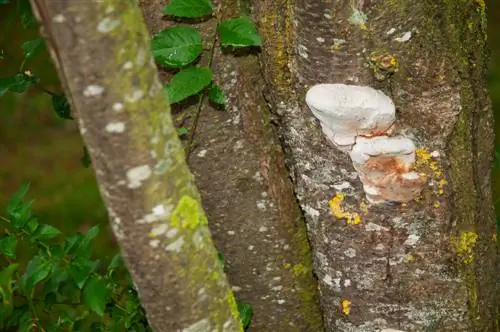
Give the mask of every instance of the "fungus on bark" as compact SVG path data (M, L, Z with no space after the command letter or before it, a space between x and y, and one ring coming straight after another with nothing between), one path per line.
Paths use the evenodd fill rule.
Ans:
M411 139L402 136L390 137L395 121L395 106L391 99L381 91L365 86L359 86L340 84L318 84L310 88L306 95L306 102L314 115L319 119L324 133L327 137L339 150L348 153L359 176L367 198L371 203L400 202L410 201L418 196L426 180L425 176L412 171L415 161L415 145Z

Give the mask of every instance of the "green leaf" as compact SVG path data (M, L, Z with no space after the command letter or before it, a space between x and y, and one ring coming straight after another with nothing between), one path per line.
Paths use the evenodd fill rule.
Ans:
M65 95L53 95L52 98L52 105L57 116L63 119L73 119L71 115L70 105Z
M52 262L40 256L36 256L32 259L31 259L27 266L25 274L21 278L21 284L25 294L29 294L32 288L47 277L51 271L52 267Z
M99 264L99 261L75 260L70 264L69 269L69 274L80 289L84 286L85 282L92 272L96 270Z
M191 27L183 26L177 26L162 31L152 39L152 52L155 59L160 65L176 68L184 67L195 60L203 51L201 36L197 30Z
M171 0L168 5L164 8L163 13L166 15L188 18L196 18L211 15L213 11L213 6L210 0Z
M253 315L253 309L251 305L237 300L237 305L240 316L241 321L244 328L244 329L248 329L250 325Z
M30 2L30 0L20 0L18 6L19 10L19 14L21 18L21 24L24 29L27 29L35 26L37 22L36 19L33 14Z
M25 58L28 59L32 58L39 54L43 49L45 45L44 40L44 38L40 37L38 38L33 40L27 41L22 44L22 50L23 48Z
M12 289L13 277L14 272L15 272L20 264L16 263L15 264L11 264L1 271L0 272L0 300L1 298L0 307L0 311L1 314L0 319L4 317L8 317L12 312L13 308L13 293ZM2 320L0 320L1 324Z
M88 168L91 164L91 160L90 156L88 152L88 150L84 145L83 150L83 155L80 160L82 164L85 168Z
M50 225L45 224L41 224L36 230L35 234L33 235L34 239L41 241L43 241L51 239L61 234L62 234L60 230Z
M0 239L0 252L7 256L11 258L16 258L16 252L17 240L15 236L11 235L8 235L1 238Z
M108 267L108 271L116 270L124 265L122 255L119 253L117 253L113 258L110 263Z
M29 188L30 184L28 182L27 184L23 184L11 197L7 203L6 212L9 216L13 215L22 203L23 200L29 190Z
M108 298L108 292L104 280L97 276L92 275L88 280L82 292L83 302L87 307L102 317L104 315L104 311Z
M0 98L4 94L9 91L18 93L22 93L26 91L30 87L38 82L39 78L35 76L22 73L15 74L17 75L6 77L0 77Z
M224 93L222 89L217 85L213 85L208 92L209 100L214 103L223 106L225 106L226 102L226 98Z
M189 130L188 129L184 127L179 127L181 128L176 128L177 132L177 134L180 138L180 136L184 136L188 134L189 132Z
M224 47L230 46L235 47L240 47L259 46L263 43L254 24L251 19L247 16L243 16L233 19L229 19L221 22L218 29L221 45Z
M172 78L169 84L165 85L165 90L168 96L170 103L176 103L181 101L200 92L209 85L212 79L212 71L208 68L190 67L175 74Z

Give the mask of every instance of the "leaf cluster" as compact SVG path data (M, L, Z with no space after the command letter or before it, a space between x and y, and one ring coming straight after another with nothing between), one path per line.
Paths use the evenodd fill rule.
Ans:
M119 254L115 255L107 267L92 257L92 241L99 234L99 229L96 225L84 233L78 233L64 237L58 229L48 224L41 223L31 212L32 201L25 200L29 185L24 185L11 198L5 210L6 216L0 216L3 231L0 235L0 260L5 267L0 271L0 330L39 331L151 331L131 278L127 271ZM28 251L30 258L26 265L21 262L17 254Z

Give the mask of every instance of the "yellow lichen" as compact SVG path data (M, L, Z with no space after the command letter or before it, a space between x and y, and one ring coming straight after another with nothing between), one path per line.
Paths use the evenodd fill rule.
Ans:
M353 212L347 212L341 206L346 194L338 193L329 201L330 210L333 216L338 219L345 219L347 224L351 224L355 225L361 223L361 218L359 213Z
M426 174L430 174L433 180L439 184L435 190L435 194L440 195L444 195L444 187L447 183L443 176L443 172L438 163L429 152L426 148L417 148L415 152L416 152L416 156L415 169L421 173Z
M462 260L463 264L469 264L473 262L474 258L474 249L478 236L477 232L466 231L462 231L459 236L459 237L454 240L454 242L456 253Z
M299 276L304 274L307 273L307 269L304 264L295 264L292 269L293 273L295 276Z
M346 299L345 299L341 301L342 313L346 315L347 317L350 313L351 307L352 302Z
M413 261L414 259L413 255L409 254L408 253L405 257L406 262L409 263Z
M207 219L202 210L199 202L193 198L189 196L184 195L180 199L176 207L172 213L171 218L171 225L176 228L180 228L195 229L201 226L204 226L208 224Z

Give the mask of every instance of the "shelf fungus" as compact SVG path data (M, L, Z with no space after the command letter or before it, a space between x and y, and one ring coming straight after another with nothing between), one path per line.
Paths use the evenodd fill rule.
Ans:
M323 132L332 143L341 151L348 153L359 176L368 201L372 203L399 202L410 201L418 196L426 180L425 176L419 174L413 171L416 147L412 140L403 136L390 136L394 128L395 116L395 107L391 99L382 92L369 87L339 84L319 84L310 88L306 96L306 102L312 112L320 121Z

